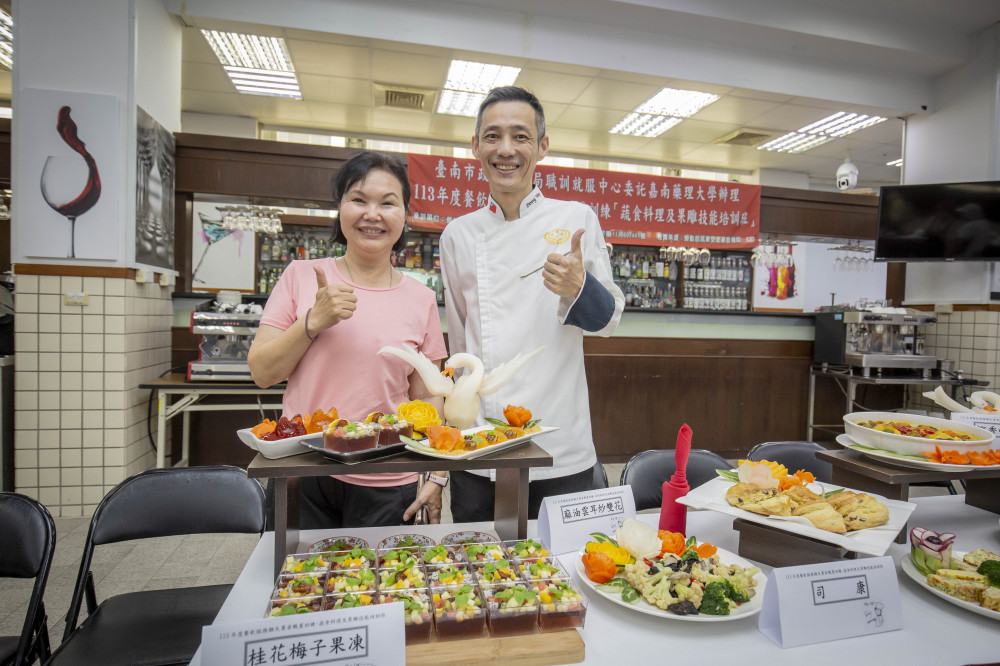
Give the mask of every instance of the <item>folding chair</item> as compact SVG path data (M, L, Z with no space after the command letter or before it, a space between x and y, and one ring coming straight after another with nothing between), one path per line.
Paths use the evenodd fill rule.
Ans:
M98 604L91 564L95 546L144 538L207 533L262 533L264 526L264 493L258 481L247 478L245 471L234 466L155 469L139 473L122 482L101 501L92 520L66 622L63 642L45 665L72 665L128 666L187 664L200 644L202 627L212 623L232 586L218 585L134 592L113 596ZM86 601L88 617L77 627L82 602Z
M34 662L37 656L41 662L49 657L51 652L43 596L53 557L56 539L54 522L48 510L40 503L29 497L11 492L0 493L0 563L0 577L11 578L35 578L22 630L20 636L0 636L0 666L26 666Z

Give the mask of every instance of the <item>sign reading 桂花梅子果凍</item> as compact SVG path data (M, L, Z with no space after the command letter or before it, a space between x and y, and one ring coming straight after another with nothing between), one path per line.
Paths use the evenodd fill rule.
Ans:
M597 215L607 242L629 245L702 247L710 249L749 248L758 245L761 188L755 185L565 167L537 165L533 181L546 198L579 201L591 207ZM489 196L489 186L478 160L409 154L407 160L412 195L410 207L411 222L416 228L443 229L450 220L485 207Z

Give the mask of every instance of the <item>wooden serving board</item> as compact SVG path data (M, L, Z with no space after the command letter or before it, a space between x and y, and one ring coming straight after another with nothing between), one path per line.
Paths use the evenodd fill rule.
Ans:
M522 666L550 666L554 664L579 663L585 659L585 645L578 630L567 630L555 632L497 638L486 638L412 645L406 646L406 662L408 666L466 666L470 661L469 655L475 655L475 664L510 666L510 662Z

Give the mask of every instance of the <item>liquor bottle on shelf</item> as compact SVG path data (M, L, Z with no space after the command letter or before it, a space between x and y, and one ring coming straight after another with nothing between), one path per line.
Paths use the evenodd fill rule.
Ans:
M260 249L260 261L267 261L271 259L271 247L269 237L265 234L261 234Z

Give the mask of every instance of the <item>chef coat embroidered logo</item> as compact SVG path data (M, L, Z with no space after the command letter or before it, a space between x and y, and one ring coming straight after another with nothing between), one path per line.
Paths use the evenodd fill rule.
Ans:
M559 245L564 243L570 239L570 232L566 229L559 228L551 230L544 235L546 241L553 245Z

